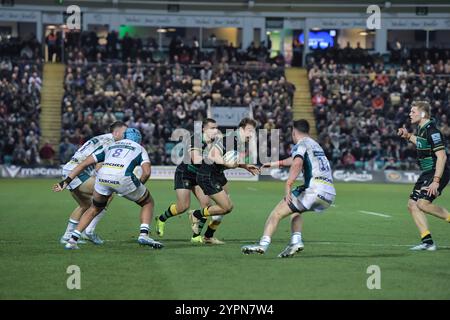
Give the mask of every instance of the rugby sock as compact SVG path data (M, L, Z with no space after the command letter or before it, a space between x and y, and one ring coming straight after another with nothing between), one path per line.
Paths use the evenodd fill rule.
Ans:
M168 208L164 213L165 214L160 215L159 218L160 221L164 222L169 218L174 216L178 214L175 204L171 204Z
M103 209L98 215L94 217L94 218L87 227L85 231L87 235L88 234L91 234L95 232L96 224L97 226L98 222L102 219L106 212L106 209Z
M72 233L73 230L75 230L79 222L79 221L73 219L69 219L69 220L65 233L68 234Z
M421 239L422 243L424 243L432 245L434 243L432 237L431 238L431 234L428 230L424 232L421 235Z
M289 243L293 244L296 244L302 241L302 236L301 232L293 232L291 238L291 242Z
M199 219L199 233L193 233L193 236L191 237L195 237L199 236L207 220L202 214L202 212L205 210L203 209L197 209L192 213L195 218Z
M194 217L196 217L198 219L202 219L202 218L210 216L209 209L209 207L207 207L200 210L200 209L195 210L193 213Z
M450 223L450 214L445 220Z
M81 232L80 232L77 230L73 230L72 233L71 237L76 243L81 237Z
M260 240L259 245L266 247L268 247L270 245L271 241L271 237L267 236L263 236Z
M221 222L222 221L211 221L209 224L207 229L204 235L207 238L211 238L215 235L214 234L218 227Z
M141 224L140 227L140 235L144 236L148 236L149 234L150 227L149 224Z

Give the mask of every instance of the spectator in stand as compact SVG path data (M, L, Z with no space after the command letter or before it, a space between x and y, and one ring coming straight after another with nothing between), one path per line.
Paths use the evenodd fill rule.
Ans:
M55 164L54 163L54 157L56 153L49 141L46 141L46 142L42 147L39 152L40 157L44 164L51 165Z

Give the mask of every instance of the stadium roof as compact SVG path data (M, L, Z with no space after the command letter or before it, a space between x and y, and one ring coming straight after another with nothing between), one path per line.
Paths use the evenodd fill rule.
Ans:
M297 12L360 12L361 8L376 4L383 8L388 8L392 12L415 12L415 8L418 6L428 7L430 13L440 13L450 11L450 0L393 0L389 1L371 0L295 0L219 0L215 1L207 0L100 0L79 0L75 1L61 0L40 0L38 5L43 6L68 5L75 4L86 7L99 8L117 8L121 9L134 8L138 8L158 10L168 10L169 5L178 5L178 7L171 7L173 11L190 11L195 10L204 11L208 10L233 11L280 12L284 11ZM36 5L36 0L15 0L15 5Z

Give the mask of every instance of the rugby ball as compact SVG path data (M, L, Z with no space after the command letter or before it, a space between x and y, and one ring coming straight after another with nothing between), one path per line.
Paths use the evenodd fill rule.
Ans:
M231 150L233 151L229 151L223 155L223 159L225 163L237 163L239 158L239 153L235 150Z

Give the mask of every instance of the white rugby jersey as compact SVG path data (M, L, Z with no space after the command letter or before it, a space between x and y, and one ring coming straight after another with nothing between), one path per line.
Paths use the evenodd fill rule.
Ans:
M115 141L111 132L107 134L100 135L92 138L83 144L75 153L72 157L70 161L64 166L64 169L71 170L77 166L77 165L83 161L89 156L95 152L97 152L108 146L112 145Z
M98 174L122 176L134 176L133 172L136 167L144 163L150 163L149 157L147 151L139 144L131 140L123 139L104 149L93 154L93 156L97 162L104 162Z
M298 142L293 148L291 154L292 158L299 156L303 159L303 169L305 184L306 187L315 186L320 187L320 189L329 193L335 194L335 190L333 184L333 179L330 164L321 146L316 141L309 137L305 137Z

